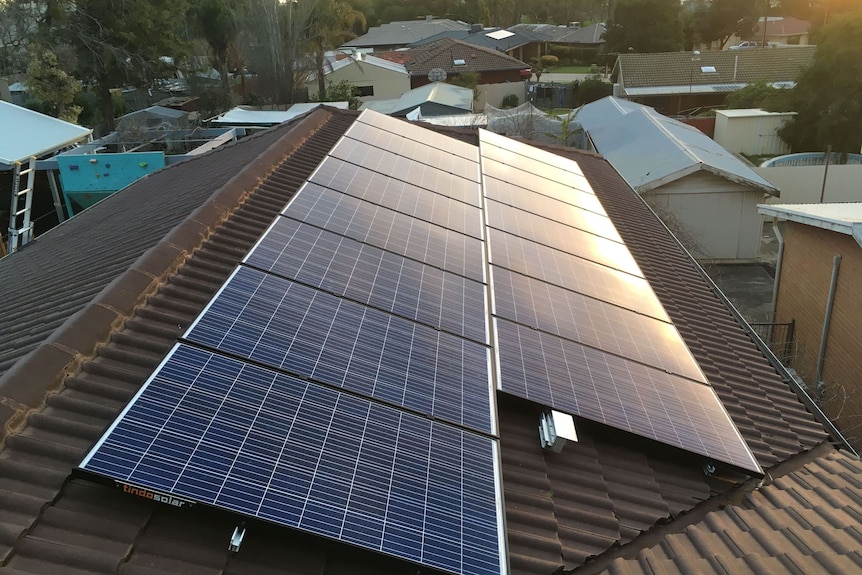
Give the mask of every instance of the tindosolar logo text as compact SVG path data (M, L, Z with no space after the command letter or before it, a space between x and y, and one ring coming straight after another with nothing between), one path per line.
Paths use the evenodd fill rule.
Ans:
M192 506L193 502L183 500L173 496L137 487L121 482L117 481L117 486L122 488L123 492L177 507Z

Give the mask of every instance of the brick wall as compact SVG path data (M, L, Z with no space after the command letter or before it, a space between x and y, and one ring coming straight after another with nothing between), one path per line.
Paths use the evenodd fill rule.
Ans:
M797 348L791 366L799 372L811 390L815 384L816 366L832 271L834 255L842 255L825 357L822 379L826 384L821 406L830 418L837 419L838 426L858 448L862 445L862 336L862 300L859 293L862 288L862 249L851 236L789 221L785 227L786 242L777 301L776 322L796 321Z

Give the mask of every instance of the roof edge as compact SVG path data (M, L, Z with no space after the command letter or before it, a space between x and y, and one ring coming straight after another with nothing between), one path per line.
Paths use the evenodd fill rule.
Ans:
M759 214L767 216L774 217L823 229L851 236L862 246L862 223L858 222L853 223L845 221L838 221L824 217L811 214L805 214L797 211L798 205L780 205L760 204L757 206Z
M212 194L209 199L195 210L156 244L143 253L134 263L106 286L82 309L71 316L44 341L8 369L0 378L0 442L24 425L30 413L42 407L48 395L58 390L67 376L77 371L86 359L90 358L110 337L162 284L164 280L184 263L236 209L264 178L294 152L331 117L332 111L323 107L308 114L288 133L296 141L289 147L284 147L281 137L259 156ZM44 387L31 385L35 380L48 382Z

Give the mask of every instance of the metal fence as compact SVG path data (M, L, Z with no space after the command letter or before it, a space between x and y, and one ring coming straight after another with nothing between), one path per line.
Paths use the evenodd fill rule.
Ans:
M750 324L753 329L770 348L775 355L784 365L789 365L794 355L795 343L794 338L795 320L788 323L754 323Z

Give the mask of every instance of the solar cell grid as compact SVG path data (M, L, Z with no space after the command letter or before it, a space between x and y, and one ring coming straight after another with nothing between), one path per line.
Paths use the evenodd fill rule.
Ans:
M514 206L529 199L548 205L553 205L561 203L583 209L602 216L607 215L597 196L590 192L585 192L560 184L547 181L548 185L541 188L528 190L511 182L497 179L486 174L484 190L487 197Z
M557 165L551 165L538 162L520 154L490 145L484 145L482 149L483 169L489 174L507 181L516 181L529 176L538 176L544 179L570 186L586 192L593 192L591 187L575 163L558 157L562 162ZM489 169L486 164L493 165L493 168Z
M516 154L530 159L540 163L536 167L540 173L544 165L558 167L574 174L584 175L577 162L559 155L487 130L479 129L481 152L482 156L486 158L491 154L497 153Z
M623 241L610 219L605 215L600 215L591 211L578 207L571 202L563 202L513 186L492 178L487 178L485 184L486 197L530 213L621 243ZM577 198L573 192L573 200Z
M642 273L625 245L590 233L537 216L489 199L486 203L486 217L489 226L582 258L628 273L642 277Z
M500 386L501 391L670 445L744 469L761 473L759 466L712 388L683 378L502 319L495 319L499 354Z
M707 384L704 375L673 325L567 290L494 266L492 274L495 298L495 313L499 316L550 333L638 362Z
M671 321L649 284L644 278L631 275L499 230L489 228L490 263L568 289L578 292L663 321Z
M361 124L374 126L419 142L423 142L437 149L445 150L478 163L479 149L474 145L454 139L416 124L403 120L368 110L361 114L348 132L350 135L350 130L361 128Z
M294 198L283 214L331 231L478 281L484 281L482 241L444 228L314 184L306 184Z
M187 340L332 385L488 433L493 433L488 367L490 351L483 345L388 314L264 272L240 266L185 336Z
M484 285L455 274L449 273L289 218L280 217L245 259L245 263L322 289L482 343L487 342Z
M140 487L170 494L351 543L456 574L487 575L501 571L496 493L494 440L308 382L180 344L83 461L80 468Z
M478 158L474 156L470 158L448 152L448 147L436 148L426 142L409 139L403 136L375 127L361 123L356 123L345 137L354 139L364 145L370 145L398 155L404 158L435 167L442 170L478 183L479 179L479 171Z
M399 212L414 217L481 239L482 237L480 209L413 185L362 168L335 158L328 158L310 180L322 186Z

